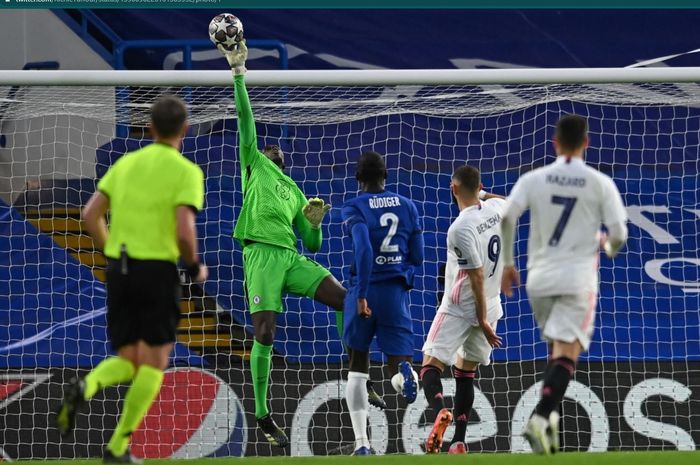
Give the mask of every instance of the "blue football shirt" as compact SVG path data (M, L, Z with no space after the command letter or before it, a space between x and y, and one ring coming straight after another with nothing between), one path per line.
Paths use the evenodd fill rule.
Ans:
M416 206L410 199L389 191L378 193L363 193L345 203L342 213L346 234L351 235L354 226L359 223L366 225L369 235L369 245L372 250L372 264L369 282L376 282L396 278L404 278L408 286L412 286L415 267L422 264L423 252L422 227ZM351 284L356 284L358 280L358 271L354 261L351 270Z

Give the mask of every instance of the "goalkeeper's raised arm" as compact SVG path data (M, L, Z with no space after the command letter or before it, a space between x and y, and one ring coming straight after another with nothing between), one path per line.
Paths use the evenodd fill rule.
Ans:
M243 74L234 75L234 88L238 123L240 154L242 167L248 166L253 162L252 158L260 155L257 146L257 138L254 118L245 83Z
M243 169L244 185L257 158L265 156L271 160L282 169L284 169L283 155L277 146L266 146L261 154L257 147L257 137L254 118L245 82L245 74L247 70L244 63L247 58L247 48L243 40L234 51L228 51L219 47L229 63L234 76L234 90L238 120L238 124L240 151L240 161Z
M234 229L234 237L242 244L246 290L255 334L250 359L255 400L255 417L266 439L275 446L286 447L288 440L284 432L272 419L267 400L268 382L277 315L283 311L282 297L285 292L312 298L341 312L346 291L327 269L300 254L297 249L298 235L307 249L313 252L319 251L322 241L321 224L330 207L322 199L314 198L308 200L293 180L284 173L284 155L278 145L266 145L261 152L257 147L255 123L244 80L247 50L244 42L240 42L232 52L219 47L232 68L238 118L243 204ZM337 321L342 321L342 316L336 315Z

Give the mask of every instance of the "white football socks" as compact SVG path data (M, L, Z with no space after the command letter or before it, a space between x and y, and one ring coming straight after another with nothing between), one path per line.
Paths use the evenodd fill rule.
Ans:
M346 400L350 415L356 442L356 449L363 447L370 448L367 432L367 422L369 405L367 389L366 385L369 375L364 373L349 371L346 389Z

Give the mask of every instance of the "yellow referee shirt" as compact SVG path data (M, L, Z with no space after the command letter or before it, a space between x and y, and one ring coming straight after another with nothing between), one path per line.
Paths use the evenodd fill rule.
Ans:
M110 198L110 233L103 253L109 258L118 259L122 245L126 247L127 255L131 258L141 260L159 260L177 263L180 254L177 242L176 221L176 206L189 206L200 211L204 201L204 176L200 167L187 159L175 148L161 143L153 143L143 148L124 155L111 167L97 185L97 189Z

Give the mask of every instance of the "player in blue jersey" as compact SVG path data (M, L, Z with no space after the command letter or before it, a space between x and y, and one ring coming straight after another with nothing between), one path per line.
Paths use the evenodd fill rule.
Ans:
M369 377L369 350L372 339L376 335L379 347L387 357L393 385L411 404L417 397L418 377L411 365L413 357L413 327L408 305L408 292L412 287L415 268L422 265L424 255L422 231L417 209L412 200L384 189L387 169L382 158L377 152L364 152L357 163L356 176L362 193L344 204L342 214L347 233L352 237L354 259L351 268L350 288L345 299L344 316L344 342L351 358L346 389L346 399L352 422L356 442L354 455L368 455L370 451L367 430L368 403L367 384Z

